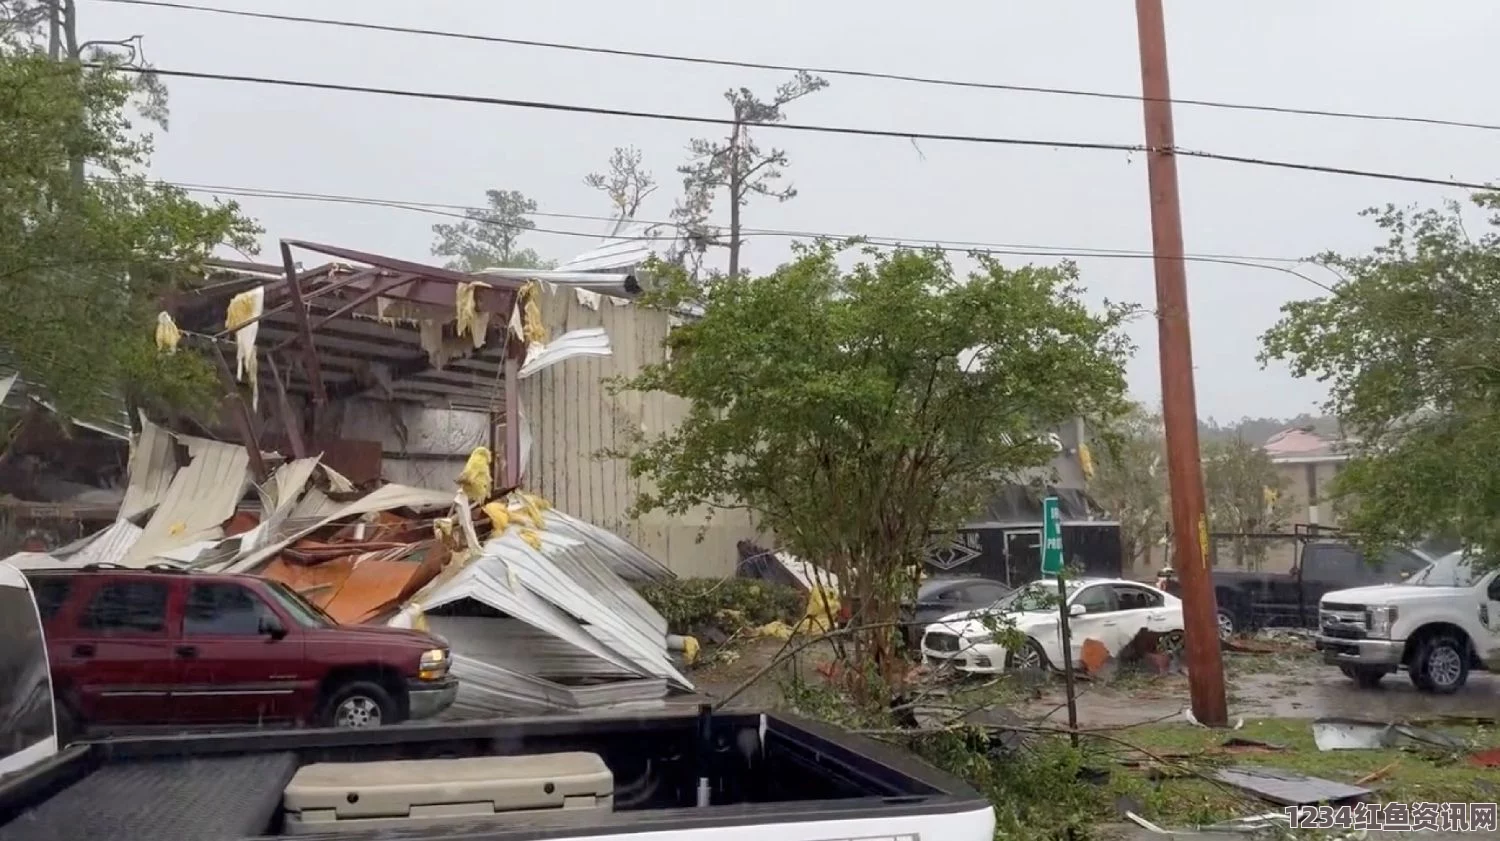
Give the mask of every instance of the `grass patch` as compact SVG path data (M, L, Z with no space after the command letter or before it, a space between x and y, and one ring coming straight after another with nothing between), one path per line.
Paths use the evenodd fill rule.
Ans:
M1314 743L1311 722L1305 719L1267 719L1247 722L1240 731L1211 730L1181 723L1148 725L1116 731L1111 734L1160 756L1192 755L1181 763L1207 771L1220 766L1265 766L1372 788L1380 800L1404 802L1462 802L1493 798L1500 785L1494 771L1467 765L1462 754L1394 749L1321 752ZM1209 823L1273 808L1191 774L1153 779L1162 770L1149 763L1145 768L1116 767L1111 774L1110 789L1115 795L1129 797L1141 805L1143 815L1162 824L1177 826ZM1500 746L1500 735L1494 727L1468 725L1437 728L1462 738L1473 748ZM1286 751L1229 753L1214 750L1234 736L1285 745ZM1358 782L1378 773L1379 778L1366 783Z

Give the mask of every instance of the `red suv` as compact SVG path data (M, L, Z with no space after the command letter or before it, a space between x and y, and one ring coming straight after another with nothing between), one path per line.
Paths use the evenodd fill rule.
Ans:
M424 632L369 626L341 626L286 585L253 576L90 566L77 570L28 570L44 627L56 690L60 735L78 735L88 730L149 726L299 725L365 727L436 715L454 702L458 681L448 674L450 655L445 642Z

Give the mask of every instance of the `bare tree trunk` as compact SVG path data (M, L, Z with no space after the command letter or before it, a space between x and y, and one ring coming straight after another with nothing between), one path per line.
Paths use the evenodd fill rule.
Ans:
M48 50L49 58L54 61L58 61L61 57L62 41L61 0L47 0L49 31Z
M76 22L76 0L62 0L64 13L63 20L63 33L68 61L80 61L80 53ZM73 155L69 162L70 172L74 185L80 189L83 187L85 175L85 162L81 153Z
M741 169L739 163L742 126L737 120L733 128L729 153L730 240L729 245L729 264L728 275L731 280L737 279L739 273L741 240L740 235L742 194L743 186Z
M63 25L64 43L66 47L68 58L76 61L79 57L79 44L77 36L76 17L76 0L62 0L63 6Z

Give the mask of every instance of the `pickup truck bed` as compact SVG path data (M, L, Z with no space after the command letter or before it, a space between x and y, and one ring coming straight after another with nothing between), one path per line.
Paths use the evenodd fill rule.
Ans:
M281 793L300 767L313 763L432 759L583 751L601 756L615 777L613 811L561 809L413 824L395 829L338 829L335 836L358 841L397 837L414 841L460 836L478 841L626 836L659 837L657 833L693 830L692 838L750 839L774 833L779 841L915 834L964 841L990 837L994 820L988 803L963 783L891 748L819 724L780 715L737 714L716 716L670 715L624 719L560 718L408 725L365 730L296 730L217 735L140 737L77 744L33 767L0 780L0 841L39 841L68 838L108 841L217 841L287 836ZM696 806L701 776L711 780L711 805Z

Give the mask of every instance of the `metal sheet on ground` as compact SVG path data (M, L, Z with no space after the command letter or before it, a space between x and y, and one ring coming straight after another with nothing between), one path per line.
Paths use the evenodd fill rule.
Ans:
M1241 768L1220 769L1214 776L1221 782L1250 792L1270 802L1282 805L1301 805L1321 803L1338 803L1362 798L1373 793L1370 789L1271 768Z

